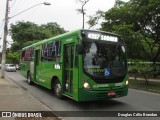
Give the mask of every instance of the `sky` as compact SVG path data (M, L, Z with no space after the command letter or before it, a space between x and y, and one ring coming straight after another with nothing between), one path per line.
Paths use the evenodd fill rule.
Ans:
M46 1L40 0L9 0L9 6L10 8L9 13L9 17L11 17L35 5L37 5L38 6L34 7L19 15L14 17L9 20L8 27L10 27L10 24L14 24L19 21L28 21L33 22L37 24L45 24L49 22L56 22L62 27L66 30L71 31L80 28L82 28L82 14L79 13L75 10L77 9L81 9L82 4L76 0L44 0ZM86 8L86 12L85 21L86 22L87 22L88 18L87 16L89 16L94 15L97 10L101 10L106 11L113 7L115 2L115 0L89 0L89 1L84 7L85 10ZM2 45L3 34L4 24L5 12L6 0L1 0L0 3L0 45ZM44 3L42 2L48 2L52 4L49 6L44 5L42 4L38 5L40 3ZM11 37L9 35L7 38L7 41L12 41ZM89 26L85 23L85 28L89 28ZM11 42L9 42L8 47L9 47ZM122 0L127 2L129 0ZM1 52L1 47L0 50Z

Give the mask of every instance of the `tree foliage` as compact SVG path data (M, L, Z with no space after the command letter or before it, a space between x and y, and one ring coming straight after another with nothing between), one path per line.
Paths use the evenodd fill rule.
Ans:
M41 40L55 36L59 34L61 34L65 32L67 32L62 28L57 24L58 23L53 22L41 25L38 25L34 23L30 22L25 22L21 21L23 22L18 22L15 24L11 24L10 33L10 34L12 38L14 43L13 44L11 48L12 51L14 51L20 50L24 47L30 44L37 42Z
M100 19L104 18L104 12L100 10L96 11L96 14L91 16L89 16L89 19L87 23L89 24L89 29L93 27L98 24L99 24Z
M158 0L131 0L128 2L123 2L119 0L117 0L117 2L114 7L105 13L105 22L101 23L102 27L101 29L107 31L115 32L122 35L125 40L128 50L128 56L131 58L146 59L150 60L154 62L159 60L160 58L160 12L159 14L160 8L160 1Z
M41 25L38 25L34 23L30 22L28 22L20 21L15 24L11 24L10 33L11 36L13 40L13 43L8 53L7 54L7 62L10 63L19 63L19 51L24 47L37 42L41 40L55 36L63 33L67 31L62 28L55 22L53 22Z
M18 51L16 52L9 51L7 54L7 63L10 63L15 64L19 63L20 55Z

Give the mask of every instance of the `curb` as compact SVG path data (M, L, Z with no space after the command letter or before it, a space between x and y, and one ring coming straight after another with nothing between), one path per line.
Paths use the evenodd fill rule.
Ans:
M39 100L35 97L26 91L19 85L17 84L19 83L13 82L15 81L11 78L7 76L6 75L4 79L6 79L12 83L20 89L25 93L35 100L37 101L35 102L37 102L44 107L47 111L51 111L54 115L53 117L55 118L52 120L66 120L62 117L58 117L58 116L51 108L46 105L41 101ZM16 118L16 120L21 120L21 118ZM31 119L36 120L34 118L27 118L29 119L33 120ZM51 120L52 117L48 117L49 118L51 118L48 120ZM43 118L46 119L47 117ZM23 119L22 118L22 120L23 120Z

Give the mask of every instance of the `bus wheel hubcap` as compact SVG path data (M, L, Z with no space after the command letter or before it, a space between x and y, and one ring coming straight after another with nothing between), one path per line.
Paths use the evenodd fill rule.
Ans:
M28 83L30 83L30 77L28 75Z
M61 91L61 86L62 85L58 84L56 86L56 94L59 95L60 95Z
M28 82L30 82L30 78L28 78Z

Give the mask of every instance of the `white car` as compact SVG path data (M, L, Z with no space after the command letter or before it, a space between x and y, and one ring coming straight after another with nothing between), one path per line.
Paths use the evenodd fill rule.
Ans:
M12 71L16 72L16 66L13 64L6 64L5 69L7 71Z

